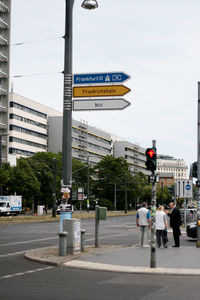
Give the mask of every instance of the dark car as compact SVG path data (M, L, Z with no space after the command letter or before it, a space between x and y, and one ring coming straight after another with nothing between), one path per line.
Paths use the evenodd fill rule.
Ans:
M186 228L186 232L187 236L192 238L195 239L197 238L197 223L195 222L191 222L193 223L188 224Z

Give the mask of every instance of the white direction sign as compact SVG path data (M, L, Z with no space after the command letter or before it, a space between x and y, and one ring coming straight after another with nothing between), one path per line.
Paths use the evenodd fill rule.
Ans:
M176 185L176 196L180 198L193 198L193 185L192 180L188 180L184 179L186 180L177 180Z
M79 111L86 110L121 110L130 105L130 102L122 98L114 98L112 99L96 99L92 100L88 99L80 100L73 100L73 110Z

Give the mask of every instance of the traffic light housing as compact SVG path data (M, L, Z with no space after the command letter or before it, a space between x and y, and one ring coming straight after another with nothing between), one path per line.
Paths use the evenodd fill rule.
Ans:
M198 176L197 175L198 167L197 162L194 162L192 165L192 176L193 178L197 178Z
M147 170L149 170L153 172L156 170L156 148L152 147L153 148L147 148L146 151L146 162L145 164L147 168Z

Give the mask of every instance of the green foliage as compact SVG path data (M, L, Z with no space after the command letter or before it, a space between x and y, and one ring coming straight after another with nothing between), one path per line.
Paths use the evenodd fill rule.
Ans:
M113 210L114 209L114 205L113 205L112 201L111 201L107 199L100 199L102 198L98 199L98 205L102 207L107 207L108 210Z
M107 156L100 161L97 165L93 166L87 164L87 162L83 163L76 159L72 159L72 167L73 191L77 191L78 187L84 187L84 193L87 194L88 174L89 176L89 183L90 203L94 209L96 199L98 199L98 205L106 207L111 210L114 208L114 201L116 196L117 210L125 210L125 194L127 194L127 208L136 208L136 203L148 202L150 205L152 194L152 186L148 181L148 177L141 172L133 176L130 172L128 162L123 158L115 158L111 156ZM59 202L60 197L62 162L62 157L61 153L56 154L49 152L39 152L31 157L17 159L17 167L12 167L8 164L4 164L0 170L0 188L5 195L14 194L22 195L24 203L31 208L33 203L35 208L39 205L44 205L50 209L52 206L53 182L54 174L56 174L56 198ZM157 184L157 204L167 204L171 201L173 191L166 187L160 188ZM86 210L86 199L82 203L82 208ZM56 158L56 173L53 169L53 164ZM73 202L79 209L80 201Z

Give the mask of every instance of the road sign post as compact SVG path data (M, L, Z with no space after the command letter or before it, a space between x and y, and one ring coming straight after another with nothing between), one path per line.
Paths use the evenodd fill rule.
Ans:
M131 91L130 90L130 89L125 86L121 85L109 85L107 86L89 86L77 87L73 87L73 96L74 98L91 97L99 97L118 96L122 96Z
M130 78L130 76L123 72L109 72L105 73L99 73L81 74L74 74L73 77L73 84L76 85L89 84L93 84L120 83L124 82Z
M122 98L112 98L110 99L96 99L92 100L88 99L80 100L74 100L73 103L73 110L75 111L94 110L121 110L125 108L130 105L130 102Z

